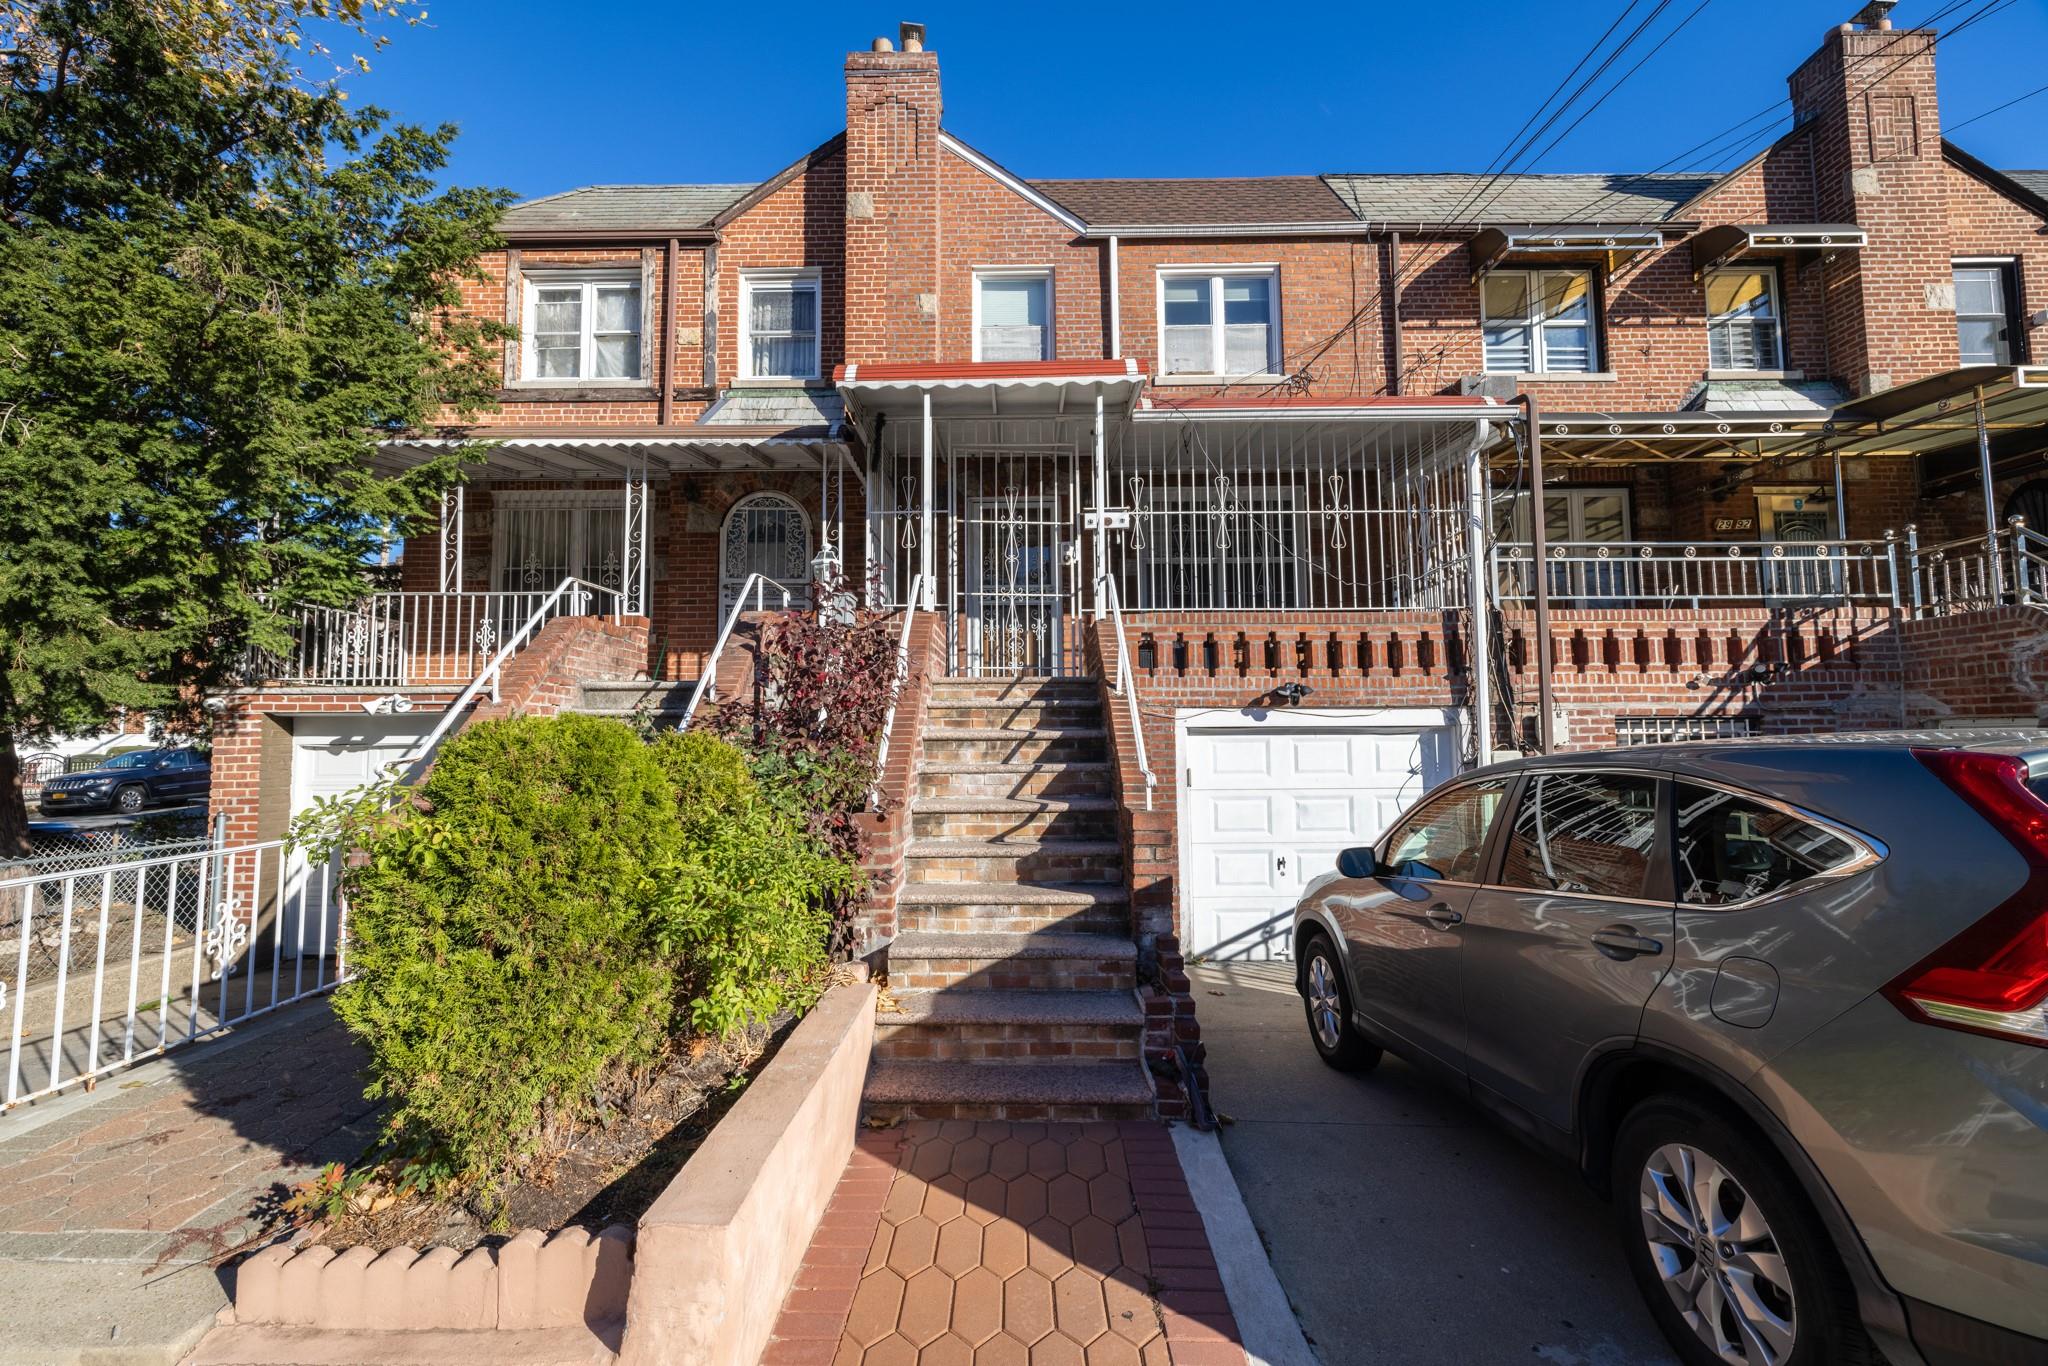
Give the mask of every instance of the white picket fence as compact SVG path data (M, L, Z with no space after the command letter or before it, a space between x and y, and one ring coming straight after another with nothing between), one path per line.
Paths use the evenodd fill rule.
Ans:
M0 980L0 1019L11 1020L3 1104L8 1108L114 1071L328 990L347 979L347 914L330 865L311 866L275 841L103 863L94 866L0 880L0 962L13 957L12 981Z

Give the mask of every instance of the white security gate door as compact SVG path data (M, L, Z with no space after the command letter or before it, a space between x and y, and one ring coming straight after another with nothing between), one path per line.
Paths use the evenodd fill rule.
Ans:
M317 799L341 796L381 777L384 764L398 759L429 730L436 716L301 716L294 721L291 808L294 819ZM311 868L303 851L294 851L287 869L283 924L283 955L331 956L337 920L329 903L336 874L335 866Z
M1267 713L1262 721L1236 715L1188 721L1182 744L1181 842L1183 949L1191 956L1243 959L1287 957L1293 908L1309 882L1334 868L1342 850L1372 843L1408 805L1456 771L1457 727L1437 710L1405 713Z

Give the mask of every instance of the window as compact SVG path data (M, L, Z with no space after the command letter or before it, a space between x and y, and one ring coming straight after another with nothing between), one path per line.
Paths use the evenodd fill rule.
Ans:
M614 589L621 584L625 529L624 497L618 490L506 490L494 496L492 526L493 586L506 594L543 594L571 575ZM512 604L522 616L539 603L537 598L522 608Z
M1033 361L1052 358L1053 352L1050 313L1051 278L1048 273L976 275L974 358L978 361Z
M638 380L643 379L641 351L642 291L638 273L628 276L615 273L575 277L544 273L526 276L523 379L534 381L583 381Z
M1483 874L1482 862L1487 834L1509 784L1507 779L1493 779L1469 783L1431 799L1401 820L1387 838L1385 862L1394 868L1399 876L1420 880L1442 880L1477 883Z
M1657 780L1649 776L1603 773L1542 772L1529 779L1508 844L1502 875L1503 885L1576 894L1636 898L1644 896L1655 835Z
M1735 371L1776 370L1783 368L1776 272L1769 268L1719 270L1710 273L1705 280L1710 369Z
M1254 274L1164 274L1160 279L1162 364L1164 374L1243 375L1272 373L1278 370L1276 311L1276 275L1271 271Z
M2001 261L1965 261L1953 265L1960 363L1965 364L2013 364L2019 359L2014 353L2012 321L2009 307L2011 263Z
M814 276L779 273L742 276L741 288L741 323L740 352L743 378L812 380L820 377L819 330L819 282Z
M1864 852L1841 834L1763 801L1727 791L1679 781L1676 785L1678 901L1694 906L1726 906L1776 895L1809 879L1840 871L1861 860Z
M1508 271L1491 271L1482 282L1483 335L1486 371L1498 373L1560 373L1591 372L1597 369L1594 339L1591 273L1583 270Z

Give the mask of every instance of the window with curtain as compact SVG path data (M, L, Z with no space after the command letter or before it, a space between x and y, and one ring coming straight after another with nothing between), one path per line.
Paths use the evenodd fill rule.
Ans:
M743 277L741 352L745 379L814 379L820 376L819 329L819 283L814 277Z
M1484 277L1481 288L1485 369L1494 373L1585 373L1598 370L1590 272L1585 270L1495 270Z
M974 359L982 361L1032 361L1052 358L1052 335L1050 323L1050 277L1043 274L1031 275L992 275L976 277L978 320Z
M547 273L526 276L524 379L542 381L642 380L641 358L642 290L638 275L607 274L578 277Z
M1162 367L1165 374L1244 375L1272 373L1278 369L1275 276L1271 272L1205 275L1175 273L1160 277Z
M2008 288L2009 262L1959 262L1953 266L1960 363L1965 364L2015 364Z
M1707 275L1705 283L1710 368L1716 370L1777 370L1783 367L1775 270L1764 268L1716 270Z

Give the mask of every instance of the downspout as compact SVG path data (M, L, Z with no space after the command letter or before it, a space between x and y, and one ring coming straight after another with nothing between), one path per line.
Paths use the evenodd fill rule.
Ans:
M1524 406L1530 467L1534 618L1538 680L1538 732L1540 749L1545 755L1554 751L1553 660L1547 566L1547 540L1544 511L1544 478L1539 403L1533 395L1524 392L1518 399Z
M1119 239L1114 233L1107 238L1108 286L1108 320L1109 336L1108 359L1120 359L1122 354L1120 315L1120 284Z
M1391 358L1387 390L1390 395L1399 396L1402 391L1402 376L1405 369L1399 287L1401 268L1401 236L1397 231L1389 234L1390 254L1390 269L1387 290L1391 331Z
M1477 764L1483 767L1493 762L1491 640L1486 544L1488 515L1483 450L1491 434L1491 424L1483 420L1478 422L1467 456L1467 522L1468 596L1471 637L1468 647L1468 667L1471 672L1471 703L1474 714Z

